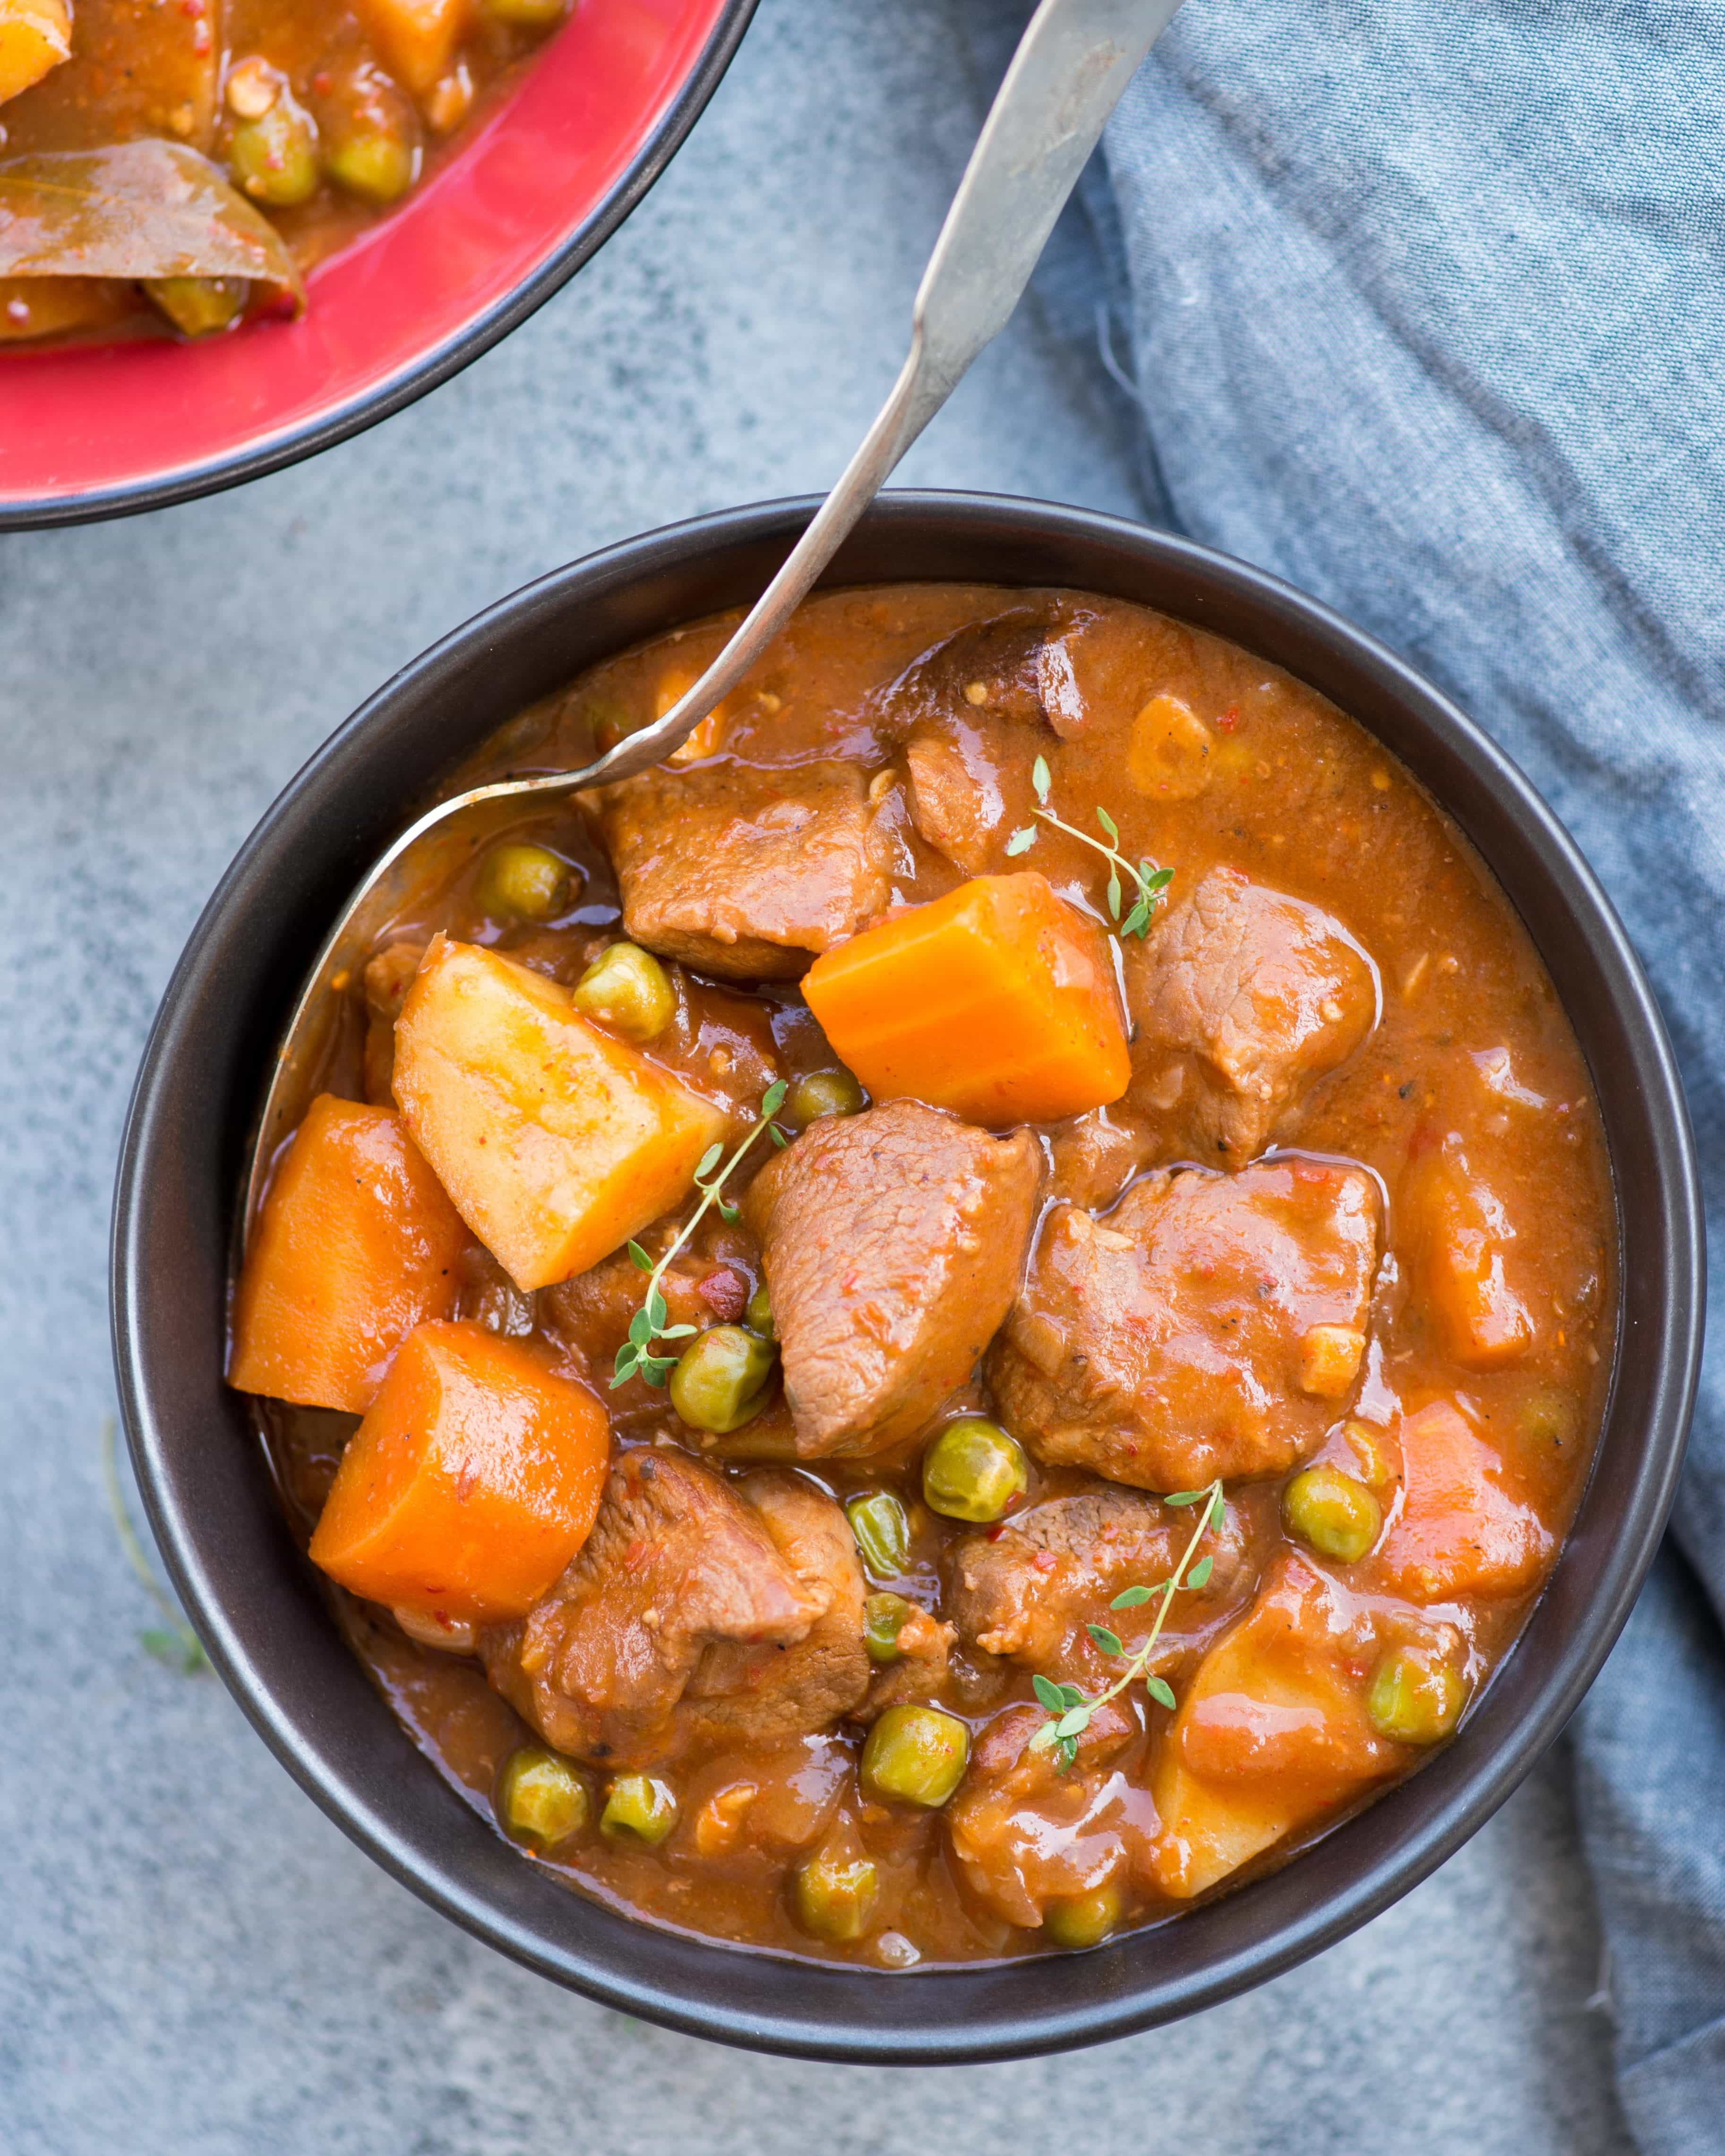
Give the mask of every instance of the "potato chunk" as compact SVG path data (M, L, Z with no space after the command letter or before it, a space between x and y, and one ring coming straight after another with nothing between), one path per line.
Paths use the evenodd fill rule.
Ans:
M1182 1900L1200 1894L1296 1830L1316 1825L1407 1759L1407 1750L1378 1736L1364 1707L1369 1654L1355 1661L1331 1583L1291 1553L1270 1574L1250 1611L1205 1656L1158 1753L1151 1784L1162 1826L1150 1866L1160 1890Z
M439 937L429 948L397 1023L393 1089L409 1130L469 1226L525 1291L583 1272L683 1199L702 1154L724 1130L722 1115L627 1044L592 1026L575 1010L567 989L492 952Z

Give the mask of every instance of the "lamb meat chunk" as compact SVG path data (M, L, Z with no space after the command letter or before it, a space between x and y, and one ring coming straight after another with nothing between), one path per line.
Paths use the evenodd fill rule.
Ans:
M864 1703L852 1714L853 1720L868 1726L891 1706L942 1699L947 1689L956 1628L916 1608L896 1635L901 1660L873 1670Z
M1002 838L1005 814L999 771L974 730L966 728L957 739L928 733L914 737L906 747L909 812L917 834L968 877L988 873L994 865L996 849Z
M1271 1137L1287 1129L1309 1085L1352 1055L1373 1028L1378 988L1371 965L1338 922L1314 906L1255 884L1235 870L1217 866L1171 909L1142 946L1127 945L1127 1004L1137 1027L1128 1106L1161 1116L1172 1139L1199 1160L1235 1167L1255 1158Z
M1018 1292L1040 1190L1041 1157L1027 1132L1001 1139L913 1100L897 1100L847 1117L819 1118L759 1173L744 1200L744 1219L758 1239L781 1349L784 1385L802 1457L875 1455L916 1435L970 1375Z
M1008 1424L1045 1464L1081 1466L1121 1482L1163 1491L1201 1487L1214 1478L1280 1474L1316 1448L1353 1386L1363 1357L1382 1224L1378 1185L1363 1168L1303 1156L1279 1154L1229 1177L1201 1169L1156 1171L1141 1179L1106 1219L1066 1204L1050 1209L1025 1286L989 1358L988 1378Z
M678 771L659 767L599 791L598 810L620 889L626 933L636 942L711 976L749 980L797 978L817 956L853 932L889 904L889 849L865 774L850 762L817 762L776 770L724 763Z
M688 1740L710 1748L743 1747L787 1740L822 1730L856 1707L867 1690L872 1667L863 1644L865 1580L849 1524L839 1506L798 1473L760 1471L735 1486L760 1516L782 1559L806 1598L825 1604L803 1640L793 1644L714 1643L692 1673L680 1713Z
M968 1886L1007 1921L1028 1929L1040 1926L1050 1904L1112 1885L1126 1892L1146 1868L1158 1826L1154 1804L1126 1770L1141 1732L1136 1712L1122 1702L1098 1708L1079 1738L1077 1760L1062 1771L1050 1750L1031 1751L1029 1741L1048 1719L1042 1708L1022 1705L1007 1710L989 1723L978 1739L963 1782L946 1810L952 1852Z
M760 1661L801 1646L834 1607L837 1589L803 1549L807 1532L774 1532L768 1514L721 1476L672 1450L637 1449L615 1462L592 1535L553 1588L522 1620L483 1631L479 1647L492 1685L559 1751L609 1766L645 1766L674 1754L715 1714L721 1670L738 1684L766 1695Z
M948 1555L949 1609L962 1638L980 1649L1060 1681L1096 1690L1114 1673L1086 1630L1093 1623L1112 1630L1134 1654L1155 1620L1156 1601L1123 1613L1113 1610L1113 1599L1129 1586L1157 1586L1172 1575L1193 1535L1195 1513L1131 1490L1101 1482L1091 1490L1042 1502L955 1544ZM1241 1516L1231 1507L1203 1543L1213 1568L1202 1590L1178 1595L1151 1671L1171 1676L1190 1658L1194 1641L1233 1601L1247 1569L1247 1537Z

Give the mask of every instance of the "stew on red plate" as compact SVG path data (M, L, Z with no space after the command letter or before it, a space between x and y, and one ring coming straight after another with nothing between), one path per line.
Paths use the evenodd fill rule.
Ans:
M1078 593L932 584L822 596L667 763L439 855L364 959L330 980L331 1045L252 1224L233 1303L231 1382L253 1395L275 1476L355 1650L429 1760L552 1876L654 1921L747 1945L893 1969L1088 1947L1276 1866L1425 1760L1461 1723L1549 1574L1587 1470L1615 1349L1614 1216L1608 1159L1587 1070L1520 921L1457 830L1374 740L1318 696L1240 649L1138 607ZM572 765L670 707L728 632L715 620L619 655L511 723L450 782Z
M0 342L144 332L203 337L304 305L304 273L406 196L445 145L563 18L570 0L0 0Z

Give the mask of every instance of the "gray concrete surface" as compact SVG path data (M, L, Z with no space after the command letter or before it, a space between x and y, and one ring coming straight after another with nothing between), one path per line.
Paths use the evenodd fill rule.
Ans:
M763 2061L623 2021L519 1971L449 1927L376 1870L289 1784L214 1681L166 1670L137 1644L153 1613L122 1559L102 1493L96 1433L111 1403L103 1280L110 1165L131 1076L155 999L208 891L249 825L301 759L367 691L445 627L543 569L615 537L706 508L826 484L898 365L910 293L999 64L1000 25L983 0L766 0L745 53L668 180L596 264L512 341L417 408L314 464L223 497L111 526L0 538L0 2151L25 2156L487 2156L574 2145L635 2156L1043 2148L1309 2152L1602 2156L1629 2147L1611 2100L1594 1989L1597 1937L1560 1760L1543 1769L1467 1849L1405 1902L1312 1965L1200 2020L1086 2056L915 2076ZM1085 336L1062 331L1031 304L912 458L906 476L1134 510L1122 414Z

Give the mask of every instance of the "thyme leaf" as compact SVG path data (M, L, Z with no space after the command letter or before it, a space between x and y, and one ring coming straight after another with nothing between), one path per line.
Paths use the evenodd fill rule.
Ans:
M1111 1609L1140 1607L1159 1593L1160 1601L1149 1634L1122 1671L1104 1690L1090 1697L1074 1686L1057 1684L1038 1673L1032 1681L1036 1698L1050 1717L1030 1737L1029 1750L1051 1750L1058 1772L1065 1772L1076 1761L1078 1740L1095 1712L1142 1677L1150 1697L1168 1710L1176 1707L1175 1695L1164 1679L1146 1674L1178 1591L1201 1589L1212 1576L1213 1556L1197 1557L1200 1540L1225 1514L1220 1478L1203 1490L1177 1493L1163 1502L1177 1507L1202 1506L1194 1531L1172 1575L1156 1589L1131 1586L1113 1599ZM1093 1624L1086 1628L1101 1652L1114 1659L1126 1653L1118 1636L1107 1627Z
M738 1209L722 1195L729 1178L764 1130L778 1147L788 1142L773 1119L783 1104L788 1082L780 1078L766 1090L750 1128L726 1159L721 1142L711 1144L697 1164L693 1181L702 1194L700 1203L655 1264L638 1241L627 1245L631 1261L649 1275L644 1301L630 1318L627 1342L618 1351L608 1389L616 1389L636 1374L654 1389L664 1387L679 1358L654 1354L655 1345L691 1337L699 1328L687 1323L672 1326L661 1286L671 1263L688 1244L708 1209L716 1207L726 1223L737 1218Z
M1142 858L1136 865L1119 850L1119 829L1113 817L1100 805L1094 810L1097 824L1105 834L1106 843L1068 823L1048 807L1052 777L1045 758L1039 755L1033 766L1032 783L1038 803L1035 816L1105 857L1110 865L1106 896L1108 916L1121 939L1143 937L1172 880L1173 871ZM1039 835L1034 822L1013 831L1004 849L1009 858L1028 853ZM1131 884L1136 896L1122 920L1122 908L1126 883Z

